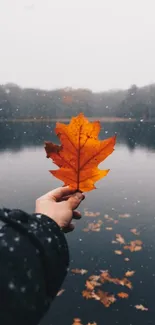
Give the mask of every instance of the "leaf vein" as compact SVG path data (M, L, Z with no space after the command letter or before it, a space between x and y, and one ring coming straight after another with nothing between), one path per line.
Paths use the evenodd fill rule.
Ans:
M106 146L99 151L97 152L86 161L80 168L81 171L93 158L94 158L98 155L109 146L109 142Z

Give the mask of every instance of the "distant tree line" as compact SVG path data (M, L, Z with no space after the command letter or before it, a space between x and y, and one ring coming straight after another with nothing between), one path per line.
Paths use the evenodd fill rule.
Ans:
M6 84L4 85L0 85L0 119L6 120L9 119L19 119L58 118L69 117L76 115L80 112L84 112L85 115L89 117L119 117L124 118L149 119L155 118L155 84L139 88L135 85L133 85L127 90L118 90L96 93L86 89L71 89L73 88L58 89L49 91L37 89L25 89L13 84Z

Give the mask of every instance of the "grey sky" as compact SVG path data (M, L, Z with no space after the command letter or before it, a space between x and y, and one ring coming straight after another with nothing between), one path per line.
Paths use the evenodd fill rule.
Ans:
M75 87L83 87L90 88L97 91L114 88L126 88L135 83L140 86L148 83L155 82L155 20L154 16L155 8L155 0L0 0L0 83L13 82L25 87L55 88L68 86Z

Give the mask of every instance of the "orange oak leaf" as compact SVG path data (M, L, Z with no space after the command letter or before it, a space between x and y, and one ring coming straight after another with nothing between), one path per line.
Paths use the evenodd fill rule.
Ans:
M123 286L125 286L130 289L134 288L132 287L132 283L126 278L121 279L123 280L119 280L119 284Z
M93 297L92 296L92 292L87 290L83 290L82 292L82 296L87 299L92 299Z
M122 292L121 292L117 294L118 297L123 299L127 299L129 296L129 294Z
M92 291L93 291L95 287L101 286L101 283L98 282L94 280L90 280L90 281L87 280L85 285L87 289L87 290Z
M81 113L77 116L72 118L69 125L58 123L57 122L55 131L61 142L61 145L56 145L50 142L45 142L45 149L47 154L47 158L51 158L55 164L59 167L59 169L50 171L53 175L64 182L64 185L69 185L71 189L79 190L83 192L91 191L96 188L94 183L104 177L108 174L109 170L99 170L98 165L103 161L114 151L114 147L116 140L116 136L100 141L98 138L101 126L100 127L100 122L89 122L87 118Z
M100 299L100 302L107 308L116 301L116 299L114 295L111 295L107 292L103 292L102 290L98 290L97 294Z

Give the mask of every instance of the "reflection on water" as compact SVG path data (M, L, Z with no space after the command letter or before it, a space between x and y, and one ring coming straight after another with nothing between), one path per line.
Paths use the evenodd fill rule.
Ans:
M0 123L0 151L9 149L17 151L24 147L32 146L40 146L46 140L52 140L56 142L58 141L53 131L54 131L55 123L48 123L50 124L39 122L41 123ZM100 134L101 138L107 137L113 135L117 132L117 142L124 143L128 146L131 150L138 146L142 146L151 149L155 148L155 123L139 122L132 122L124 123L104 123L102 126L102 130Z
M109 175L97 184L98 189L87 194L85 199L80 208L83 214L85 208L94 212L99 211L101 215L95 218L86 216L78 223L74 232L67 235L70 250L71 268L82 268L88 270L88 274L82 276L69 273L63 287L67 290L53 302L50 313L42 324L46 325L71 325L75 317L82 319L83 325L95 322L99 325L116 325L138 325L155 324L155 311L154 307L155 291L155 210L154 196L155 190L155 129L154 124L142 123L104 123L99 137L104 138L112 135L116 132L118 134L116 150L100 167L111 169ZM34 123L15 124L0 124L0 203L4 206L23 209L29 212L34 210L35 199L45 192L61 184L60 182L49 174L48 170L53 168L51 160L46 159L43 143L45 140L58 141L54 133L54 124ZM85 286L86 279L93 274L99 274L100 270L109 270L113 277L122 278L125 272L129 270L136 271L134 276L130 279L134 286L127 300L119 300L107 309L96 300L84 300L81 293ZM121 234L127 242L137 239L143 240L144 245L142 251L133 253L124 250L120 244L111 244L117 234ZM88 223L99 219L104 221L100 232L83 232L82 229L88 227ZM106 284L101 289L116 294L121 291L129 293L128 289L112 284ZM120 221L115 224L106 222L104 218L105 213ZM138 304L142 304L149 308L148 312L137 311L134 306ZM127 219L118 219L119 214L129 213L131 217ZM135 227L140 234L137 236L130 232ZM119 256L115 254L113 250L122 250L123 254ZM129 258L128 263L123 258ZM107 227L112 229L108 232Z

